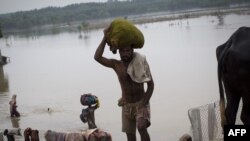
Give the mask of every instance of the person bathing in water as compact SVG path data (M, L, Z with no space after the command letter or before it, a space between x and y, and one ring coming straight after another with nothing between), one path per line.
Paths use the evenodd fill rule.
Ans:
M17 107L16 97L18 96L14 95L13 94L11 101L9 102L10 106L10 116L13 117L20 117L20 114L17 110L18 105Z

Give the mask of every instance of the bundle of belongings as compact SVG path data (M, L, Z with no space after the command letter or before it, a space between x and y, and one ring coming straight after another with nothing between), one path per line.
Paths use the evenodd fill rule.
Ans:
M12 129L6 129L2 132L0 132L0 141L5 141L4 136L6 136L7 140L8 141L15 141L15 136L21 136L21 129L19 128L14 128Z
M68 132L70 133L62 132L58 132L49 130L45 132L45 137L46 141L112 141L112 138L110 134L100 129L96 128L95 129L91 129L86 131L80 132Z
M24 131L24 137L25 141L39 141L39 131L35 129L33 129L29 127L27 127Z
M93 95L90 93L86 94L81 95L80 101L83 106L88 106L96 104L99 104L99 100L98 100L97 96Z
M129 21L124 19L119 18L117 19L116 19L111 22L109 31L107 34L107 42L110 47L110 50L115 54L117 50L118 49L129 46L131 46L134 48L142 48L144 44L144 37L141 31Z

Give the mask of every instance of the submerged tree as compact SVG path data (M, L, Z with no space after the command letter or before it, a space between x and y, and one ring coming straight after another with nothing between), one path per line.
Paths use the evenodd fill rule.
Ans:
M87 22L82 22L81 25L80 25L77 27L80 35L79 36L80 40L82 37L82 30L84 33L84 38L88 38L89 27L88 29L89 25Z

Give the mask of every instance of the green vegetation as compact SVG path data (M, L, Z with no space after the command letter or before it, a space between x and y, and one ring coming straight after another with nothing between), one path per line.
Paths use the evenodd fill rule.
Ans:
M142 14L156 12L168 11L185 10L195 8L221 7L228 7L233 4L250 3L250 0L133 0L123 1L113 0L109 0L104 3L90 3L74 4L63 7L49 7L41 9L37 9L29 11L24 11L12 13L2 14L0 16L0 24L2 24L2 31L12 30L25 29L29 29L46 25L70 25L76 22L86 23L79 26L79 30L82 30L83 28L87 28L88 24L86 24L88 20L103 19L112 18L120 16L126 16L138 14Z

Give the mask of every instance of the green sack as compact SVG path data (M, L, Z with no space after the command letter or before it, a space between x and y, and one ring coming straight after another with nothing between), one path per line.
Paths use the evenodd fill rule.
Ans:
M116 50L124 47L131 46L134 48L142 48L144 44L144 37L141 31L135 26L130 22L124 19L118 18L111 22L110 29L108 33L107 34L107 42L110 47L110 49L114 54L116 51Z

